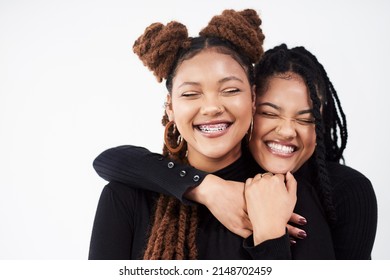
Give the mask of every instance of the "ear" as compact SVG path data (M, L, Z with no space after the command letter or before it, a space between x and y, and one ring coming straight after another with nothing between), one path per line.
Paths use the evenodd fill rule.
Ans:
M174 114L172 108L172 99L170 94L168 93L166 98L165 109L166 112L168 116L169 120L169 121L173 121L174 119Z
M254 115L256 111L256 87L254 84L252 87L252 93L251 91L252 99L252 115Z

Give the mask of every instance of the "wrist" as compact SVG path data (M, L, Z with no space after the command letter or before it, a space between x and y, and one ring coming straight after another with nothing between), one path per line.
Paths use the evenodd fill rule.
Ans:
M255 229L254 228L253 235L253 241L255 246L267 240L269 240L279 238L285 234L286 234L286 227L282 227L278 228L271 229L264 231L264 228L263 227L263 231L258 231Z
M212 174L208 174L198 186L191 188L184 194L184 197L190 200L197 202L201 204L206 205L212 197L212 195L210 195L210 190L211 190L210 186L213 185L217 184L219 180L222 180L220 178Z

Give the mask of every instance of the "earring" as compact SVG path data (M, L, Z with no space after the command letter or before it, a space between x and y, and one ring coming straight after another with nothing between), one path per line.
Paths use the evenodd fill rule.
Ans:
M249 131L247 132L248 138L248 142L250 141L252 137L253 127L253 117L252 115Z
M174 154L181 150L184 144L184 140L182 136L180 134L177 140L177 144L178 146L174 148L169 145L169 140L168 133L169 135L169 130L173 125L173 134L175 134L176 130L176 126L174 122L175 121L170 121L166 124L164 134L164 142L169 151L173 154Z

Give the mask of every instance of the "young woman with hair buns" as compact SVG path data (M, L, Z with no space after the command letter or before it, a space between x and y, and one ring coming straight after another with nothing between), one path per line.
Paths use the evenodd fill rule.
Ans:
M289 48L283 44L266 52L256 67L256 112L249 144L252 156L246 153L242 164L252 176L244 183L230 181L233 179L201 171L179 162L173 162L140 147L122 146L104 151L94 162L94 166L99 175L106 179L119 181L130 187L147 189L174 196L190 205L188 199L205 205L231 231L245 238L253 233L253 238L246 238L246 247L265 248L270 253L252 254L259 258L310 259L370 259L375 238L377 222L377 206L375 194L371 183L364 175L353 169L339 163L342 159L348 136L345 116L336 92L324 68L313 55L303 47ZM265 210L286 198L283 194L283 188L267 188L277 181L280 175L270 173L287 174L291 170L298 184L297 199L294 211L304 216L295 220L294 227L287 225L291 236L299 236L292 241L292 245L276 242L281 239L265 235L261 230L262 225L275 226L280 230L284 225L287 216L280 220L279 211L286 209L280 205L273 208L274 212Z
M159 81L165 80L168 91L165 114L162 121L165 128L163 156L180 163L186 163L205 172L213 173L225 179L243 182L254 175L248 165L247 138L251 135L255 100L254 67L263 53L262 45L264 36L260 28L261 20L254 10L235 11L226 9L221 16L214 17L206 28L201 31L199 37L189 38L185 26L177 22L171 22L165 26L160 23L155 23L146 28L144 34L136 40L133 49L144 64L152 71ZM296 201L296 181L290 173L285 175L266 176L273 178L268 185L260 187L278 190L280 197L276 198L272 204L261 207L261 211L274 215L272 220L259 222L261 226L245 239L231 232L218 221L207 208L201 205L185 205L175 198L139 189L133 189L121 183L112 181L104 188L98 205L92 234L89 259L279 259L289 255L290 240L285 230ZM168 167L173 168L175 164L170 160Z

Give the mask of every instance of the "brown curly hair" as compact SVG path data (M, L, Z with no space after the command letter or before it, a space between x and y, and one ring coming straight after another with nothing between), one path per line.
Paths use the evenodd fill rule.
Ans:
M161 23L154 23L147 27L144 32L135 42L133 46L133 50L139 57L143 64L151 70L160 83L172 73L174 66L178 67L179 52L188 49L193 38L189 37L187 29L183 24L175 21L170 21L166 26ZM261 20L257 12L251 9L247 9L242 11L226 10L219 16L214 16L206 27L199 32L200 37L213 37L228 41L235 46L242 55L247 56L252 64L257 63L264 52L262 46L265 37L260 27Z
M139 57L146 67L153 72L159 83L165 78L167 88L170 94L172 89L172 82L178 68L183 61L192 57L206 49L212 49L217 52L229 55L242 65L252 86L254 82L254 66L260 59L263 53L262 45L265 38L260 27L262 21L256 11L248 9L242 11L226 10L220 15L214 16L206 27L200 31L199 37L192 38L188 37L187 29L183 24L173 21L164 26L160 23L154 23L145 29L145 33L134 42L133 50ZM160 195L156 207L148 242L144 254L144 259L197 259L196 232L198 222L197 207L185 205L175 198ZM186 143L177 154L171 154L164 143L163 155L180 162L186 162ZM168 134L168 145L175 146L179 132L171 130ZM165 126L169 121L166 112L161 122Z

